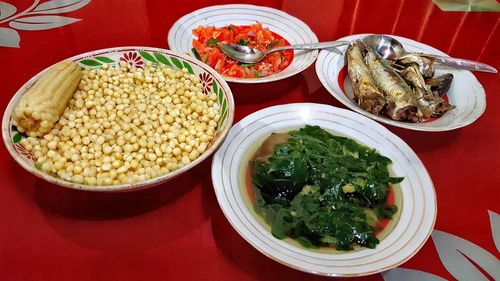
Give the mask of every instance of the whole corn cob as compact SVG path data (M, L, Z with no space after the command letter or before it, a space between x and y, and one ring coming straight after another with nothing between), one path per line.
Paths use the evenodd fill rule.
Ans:
M63 61L54 66L45 74L23 95L13 111L13 115L12 120L20 132L26 132L27 135L35 137L44 135L50 131L64 111L68 102L74 94L82 76L80 68L75 62Z

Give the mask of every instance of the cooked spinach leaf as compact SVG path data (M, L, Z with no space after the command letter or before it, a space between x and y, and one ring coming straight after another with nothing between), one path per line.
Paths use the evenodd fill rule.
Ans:
M333 135L317 126L305 126L304 128L287 133L291 136L286 142L274 145L274 153L267 160L257 159L250 163L252 171L251 181L256 188L255 210L271 225L273 235L280 239L292 237L307 247L331 246L339 250L351 250L355 244L373 249L379 242L374 233L377 221L384 218L391 218L397 211L397 207L386 203L391 184L400 182L404 178L390 177L388 166L392 160L381 155L375 150L362 145L351 139Z

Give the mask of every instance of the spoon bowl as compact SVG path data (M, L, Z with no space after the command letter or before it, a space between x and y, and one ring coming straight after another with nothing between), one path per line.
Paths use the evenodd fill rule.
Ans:
M266 56L268 52L263 52L257 49L242 45L236 44L221 44L221 50L229 57L241 62L246 63L256 63L262 60Z
M407 53L402 45L399 41L392 37L386 35L372 34L374 35L369 35L363 38L362 41L365 45L370 47L374 49L376 53L380 55L383 59L396 60L403 56Z

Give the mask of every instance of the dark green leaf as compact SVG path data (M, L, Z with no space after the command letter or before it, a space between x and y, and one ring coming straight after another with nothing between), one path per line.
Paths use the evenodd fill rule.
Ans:
M20 142L22 138L22 135L18 133L14 135L13 138L13 142L16 143Z
M148 61L152 62L153 63L157 64L158 62L152 55L144 51L139 51L139 53L142 57Z
M157 53L153 53L153 54L157 61L158 61L168 66L172 66L168 60L163 54Z
M398 210L397 206L393 205L389 205L384 203L375 207L375 213L378 219L391 218Z
M93 57L97 60L103 63L114 63L114 60L111 59L107 57L101 56L95 56L97 57Z
M389 180L389 182L395 184L399 183L404 180L404 177L391 177Z
M84 60L79 61L79 63L84 65L91 66L101 66L102 64L100 62L88 59L84 59Z
M217 46L218 42L219 42L218 39L214 38L213 38L209 40L208 39L207 46L213 47Z
M15 125L11 125L11 131L18 131L16 126Z
M222 103L224 105L225 105L227 104L227 101L224 95L222 88L219 87L218 90L218 100L220 100L219 105ZM227 113L227 108L225 108L225 106L222 107L224 108L221 108L221 116L218 123L218 127L221 123L222 124L226 117ZM215 85L215 82L214 83Z
M317 246L317 242L315 243L307 238L308 237L303 236L299 236L298 238L297 236L297 241L303 246L307 248L320 248Z
M187 69L190 74L194 74L194 72L191 66L185 61L182 62L184 67Z
M292 220L292 218L288 210L284 209L281 208L275 215L273 219L272 229L272 233L276 238L281 239L285 238L291 234L292 228L290 224Z
M227 110L223 112L218 122L217 128L218 128L222 125L226 118L227 114Z
M192 48L191 50L195 56L198 60L201 60L200 54L198 52L195 48Z
M226 99L223 99L221 110L220 112L222 113L226 110L227 104L227 103Z
M272 234L279 238L292 237L306 247L332 246L339 250L353 250L353 244L373 249L379 242L374 233L378 218L391 218L397 210L396 206L387 203L390 184L402 179L389 176L388 165L392 162L374 150L364 146L351 139L333 135L317 126L306 126L304 128L289 132L290 138L284 143L275 144L273 153L265 163L258 158L250 163L251 171L251 181L259 195L255 208L259 214L265 214L265 219L271 226Z
M246 46L250 41L250 39L245 40L241 39L237 42L237 44Z
M223 100L225 100L224 94L222 88L219 87L218 90L217 94L218 100L219 105L222 105ZM215 85L215 82L214 83Z
M213 91L213 93L217 95L218 99L218 104L221 105L222 101L222 97L216 82L215 79L212 79Z
M184 68L183 67L183 66L180 60L172 56L170 58L175 66L180 69Z

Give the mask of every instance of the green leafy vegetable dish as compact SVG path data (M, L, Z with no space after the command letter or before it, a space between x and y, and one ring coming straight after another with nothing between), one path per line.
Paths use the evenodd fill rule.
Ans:
M352 250L356 245L373 249L380 242L375 233L380 230L380 220L391 219L398 209L396 205L389 203L388 198L392 184L400 183L404 178L390 176L388 167L391 163L390 159L381 155L375 150L360 144L349 138L333 135L319 127L306 125L304 128L283 134L272 134L260 147L254 159L250 161L251 177L255 199L254 208L271 227L272 234L279 239L290 237L295 239L305 247L332 247L338 250Z

